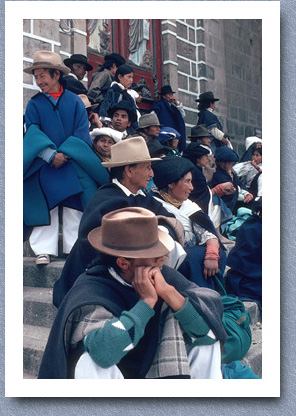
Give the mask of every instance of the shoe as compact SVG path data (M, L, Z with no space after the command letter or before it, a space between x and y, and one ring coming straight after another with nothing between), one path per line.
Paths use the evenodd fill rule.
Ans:
M45 265L50 263L50 256L47 254L41 254L37 256L35 261L36 263L36 265Z

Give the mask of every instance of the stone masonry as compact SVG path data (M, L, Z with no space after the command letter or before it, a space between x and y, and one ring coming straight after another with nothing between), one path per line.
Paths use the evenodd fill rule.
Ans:
M200 93L210 90L221 100L216 105L216 113L222 123L225 132L230 135L235 150L241 155L244 150L244 141L246 137L253 135L261 136L262 122L261 96L262 92L261 78L262 72L262 24L261 20L217 20L187 19L181 20L162 20L161 29L162 33L163 85L169 83L176 92L177 98L183 103L186 113L186 126L188 135L192 126L196 124L198 111L195 100ZM87 54L87 43L86 20L57 19L39 20L25 19L23 23L24 51L24 67L31 64L35 52L39 49L46 49L58 52L65 58L74 53L80 53ZM28 101L38 90L31 75L24 74L24 111Z
M60 53L63 59L67 58L74 53L81 53L86 55L87 51L86 44L86 21L77 19L76 20L64 19L44 19L40 20L36 19L23 19L23 56L24 68L30 66L33 61L34 53L38 50L47 50ZM24 91L23 108L24 113L29 99L39 90L34 81L33 76L23 72L23 93ZM84 83L87 85L87 78Z
M262 122L261 96L262 92L261 82L262 68L262 42L261 38L262 30L261 20L212 20L188 19L184 20L162 20L163 72L163 83L170 83L177 94L178 99L183 103L186 113L187 134L197 120L197 105L195 101L200 93L210 90L221 100L216 105L216 113L222 123L225 132L229 134L235 149L241 155L244 151L244 141L246 137L253 135L261 136Z

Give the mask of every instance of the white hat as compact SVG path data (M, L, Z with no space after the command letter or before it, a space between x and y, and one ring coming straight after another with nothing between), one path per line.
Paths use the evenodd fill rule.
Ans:
M97 128L93 129L90 133L90 135L92 142L99 136L107 136L113 139L115 143L117 143L122 140L123 134L123 133L111 128L107 127L103 127L101 128Z
M248 150L252 144L257 143L262 143L262 139L261 139L256 136L250 136L245 139L245 144L246 150Z

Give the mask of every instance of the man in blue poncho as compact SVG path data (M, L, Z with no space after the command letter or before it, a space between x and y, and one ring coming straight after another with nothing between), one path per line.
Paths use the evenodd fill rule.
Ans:
M49 264L51 255L58 256L59 205L63 207L63 253L69 253L77 237L78 228L82 212L88 201L99 186L109 182L109 174L91 149L87 113L81 100L78 96L69 91L64 89L62 77L71 71L63 63L59 54L48 51L36 51L32 66L24 69L26 73L33 74L36 82L41 91L31 98L27 106L25 115L26 131L23 148L24 154L24 225L34 227L30 237L30 245L37 257L36 264Z
M160 123L164 126L173 128L179 132L181 136L179 141L178 148L180 152L186 147L186 134L185 123L183 117L185 117L185 111L182 104L177 101L173 95L175 93L172 89L170 85L166 85L161 88L160 95L161 99L153 105L152 110L156 113Z

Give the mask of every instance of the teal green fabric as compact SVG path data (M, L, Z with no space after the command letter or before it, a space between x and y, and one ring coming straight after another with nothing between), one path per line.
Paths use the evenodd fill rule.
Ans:
M49 225L49 215L47 203L39 182L39 170L46 162L37 157L40 151L49 146L66 154L71 162L79 179L83 192L80 196L83 208L85 208L90 199L96 191L98 187L109 182L109 175L106 169L102 165L100 160L85 142L73 136L68 137L58 149L55 144L41 131L37 125L31 125L28 130L24 138L23 145L24 163L23 161L24 181L24 223L31 226L40 225Z
M216 342L216 339L212 338L207 335L210 330L210 328L202 316L198 314L196 310L188 298L186 298L186 302L182 309L181 309L173 314L178 320L183 331L191 338L191 342L187 342L190 344L197 345L210 345ZM187 338L186 336L186 341L188 341Z
M229 363L233 361L242 359L250 348L252 337L251 330L249 325L251 321L249 312L245 310L243 302L236 298L233 298L229 296L221 296L224 309L222 321L227 334L227 339L222 349L222 363Z
M114 318L106 323L103 328L92 331L83 340L85 350L89 353L94 362L103 368L107 368L118 363L131 349L134 349L144 334L146 326L149 321L155 314L154 310L144 301L138 301L134 307L128 311L124 311L119 318Z
M227 338L225 343L222 348L222 363L230 363L230 362L242 359L250 348L252 337L250 326L251 319L250 316L249 311L245 310L244 304L240 299L233 297L227 295L223 282L223 278L220 273L214 276L216 290L220 293L223 306L223 313L222 322L227 334Z
M261 379L254 372L251 368L246 365L241 365L243 364L239 361L234 361L228 364L222 364L221 368L223 377L225 379Z
M238 230L247 219L252 215L252 211L249 209L244 207L240 207L237 212L236 216L233 215L231 219L221 225L221 230L223 235L224 235L229 239L233 241L237 240L236 239L236 235Z

